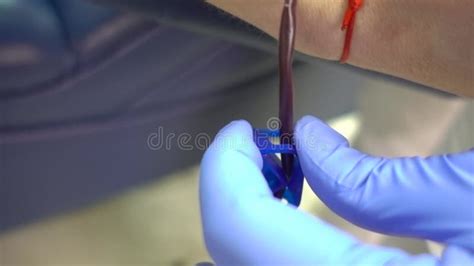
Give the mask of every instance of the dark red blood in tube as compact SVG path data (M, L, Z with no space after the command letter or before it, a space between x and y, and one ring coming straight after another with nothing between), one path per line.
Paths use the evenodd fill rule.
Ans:
M280 144L293 144L293 86L292 67L296 25L296 0L285 0L283 11L281 18L279 41L279 76L280 80L279 87L279 92L280 96L279 101L279 118L281 123L280 136ZM293 154L282 154L282 167L288 180L290 178L294 159Z

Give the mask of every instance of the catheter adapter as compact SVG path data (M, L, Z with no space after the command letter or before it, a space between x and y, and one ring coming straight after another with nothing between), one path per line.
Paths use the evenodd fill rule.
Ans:
M262 172L274 196L278 198L284 198L289 203L295 206L299 205L301 200L304 176L301 169L296 151L295 145L287 144L274 144L271 142L271 138L277 138L281 136L279 130L259 129L254 129L254 141L261 153L263 160L263 165ZM289 154L293 155L293 162L289 180L282 166L282 163L276 154Z

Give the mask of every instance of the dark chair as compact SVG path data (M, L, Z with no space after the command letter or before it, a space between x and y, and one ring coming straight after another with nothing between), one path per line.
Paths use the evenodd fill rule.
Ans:
M218 129L232 119L247 118L257 125L264 126L265 119L276 114L276 88L253 86L260 81L276 75L276 41L242 22L238 22L200 1L116 1L128 10L146 10L148 5L155 11L149 17L112 9L109 1L97 1L105 6L82 0L19 0L1 2L0 10L0 231L27 223L36 219L78 207L115 194L133 185L139 184L198 162L204 150L195 147L190 150L180 149L173 140L170 147L150 147L149 141L156 142L157 133L166 135L186 133L194 137L201 133L213 136ZM348 110L350 106L341 102L335 114Z

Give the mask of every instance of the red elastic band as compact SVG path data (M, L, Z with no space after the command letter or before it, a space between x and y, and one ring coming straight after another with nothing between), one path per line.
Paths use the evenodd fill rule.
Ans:
M340 63L346 63L350 53L351 46L354 27L355 23L356 13L361 7L363 3L363 0L349 0L349 5L346 11L341 29L346 30L346 34L344 44L343 52L340 59Z

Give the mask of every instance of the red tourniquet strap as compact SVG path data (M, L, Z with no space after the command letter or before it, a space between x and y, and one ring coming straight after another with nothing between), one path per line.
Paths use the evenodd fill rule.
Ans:
M344 44L343 52L340 59L340 63L345 63L349 57L351 46L354 27L356 15L356 12L360 9L363 4L363 0L349 0L349 5L346 11L344 18L343 24L341 29L346 30L346 34Z

